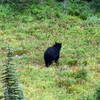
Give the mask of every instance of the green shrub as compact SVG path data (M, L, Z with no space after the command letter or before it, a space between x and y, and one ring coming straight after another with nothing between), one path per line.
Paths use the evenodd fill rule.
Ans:
M47 19L58 18L62 15L61 10L59 7L53 7L46 5L41 5L37 4L39 5L31 5L28 10L28 12L30 12L32 16L33 16L37 19L40 20Z
M85 19L87 19L90 15L91 17L92 11L90 8L88 3L84 2L81 0L76 0L72 1L74 0L69 0L69 4L67 10L68 8L68 13L71 15L79 16L80 18Z
M100 12L100 0L92 0L92 1L91 5L93 9L95 9L96 12Z
M89 93L91 94L81 94L78 98L77 100L95 100L93 93Z
M0 5L0 18L3 18L1 19L6 18L10 17L11 18L13 14L13 9L9 6L11 5L6 4L4 5Z
M86 80L87 76L87 71L84 69L79 70L78 72L76 72L74 77L76 78L74 79Z
M96 100L100 100L100 84L96 87L96 91L95 94Z

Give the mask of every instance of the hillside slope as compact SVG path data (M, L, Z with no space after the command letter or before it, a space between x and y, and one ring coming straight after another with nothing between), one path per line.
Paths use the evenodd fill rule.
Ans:
M7 47L8 44L13 48L14 52L13 62L14 62L17 69L18 74L19 73L21 85L24 91L25 96L27 100L81 100L87 100L86 97L90 100L94 100L93 95L96 87L99 83L100 77L100 20L98 19L94 20L92 17L87 20L82 20L76 17L68 16L62 19L56 19L40 21L35 20L27 21L24 20L20 18L9 20L10 19L0 21L0 65L2 65L6 55ZM54 64L47 68L44 65L43 54L45 49L49 46L53 45L56 42L54 41L61 42L63 46L61 50L61 56L59 62L59 67ZM0 93L1 95L3 90L0 90ZM0 84L0 89L1 89L2 84L1 86Z

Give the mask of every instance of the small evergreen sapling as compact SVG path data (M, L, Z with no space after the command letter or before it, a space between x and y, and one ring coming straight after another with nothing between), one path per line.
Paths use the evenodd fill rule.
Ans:
M14 67L14 64L12 62L12 57L13 53L12 49L8 47L8 50L6 64L3 66L2 77L1 76L4 90L4 96L5 100L24 100L24 98L23 93L19 87L17 78L15 70L13 67Z

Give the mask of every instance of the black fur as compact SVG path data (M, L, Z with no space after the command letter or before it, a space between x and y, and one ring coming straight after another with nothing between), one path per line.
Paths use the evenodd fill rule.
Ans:
M47 48L47 49L44 53L44 59L46 67L49 67L53 62L53 60L56 64L58 62L60 54L60 52L62 45L61 43L56 43L51 47Z

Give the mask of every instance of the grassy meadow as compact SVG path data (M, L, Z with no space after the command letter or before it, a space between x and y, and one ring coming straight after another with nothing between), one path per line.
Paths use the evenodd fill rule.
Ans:
M7 17L9 18L1 18L0 16L0 71L2 68L6 57L7 47L8 45L13 48L14 53L13 58L13 62L16 68L16 70L20 84L20 86L23 90L26 100L95 100L94 98L95 90L98 85L100 85L100 18L98 18L94 16L87 18L87 20L83 20L75 16L68 16L70 15L60 18L56 18L41 20L36 20L30 15L25 16L23 15L19 15L17 16L12 17L14 18ZM61 55L59 61L59 65L53 64L48 68L45 67L44 62L43 55L45 50L48 46L52 46L55 42L61 42L62 44ZM2 85L0 82L0 95L3 95L3 92Z

